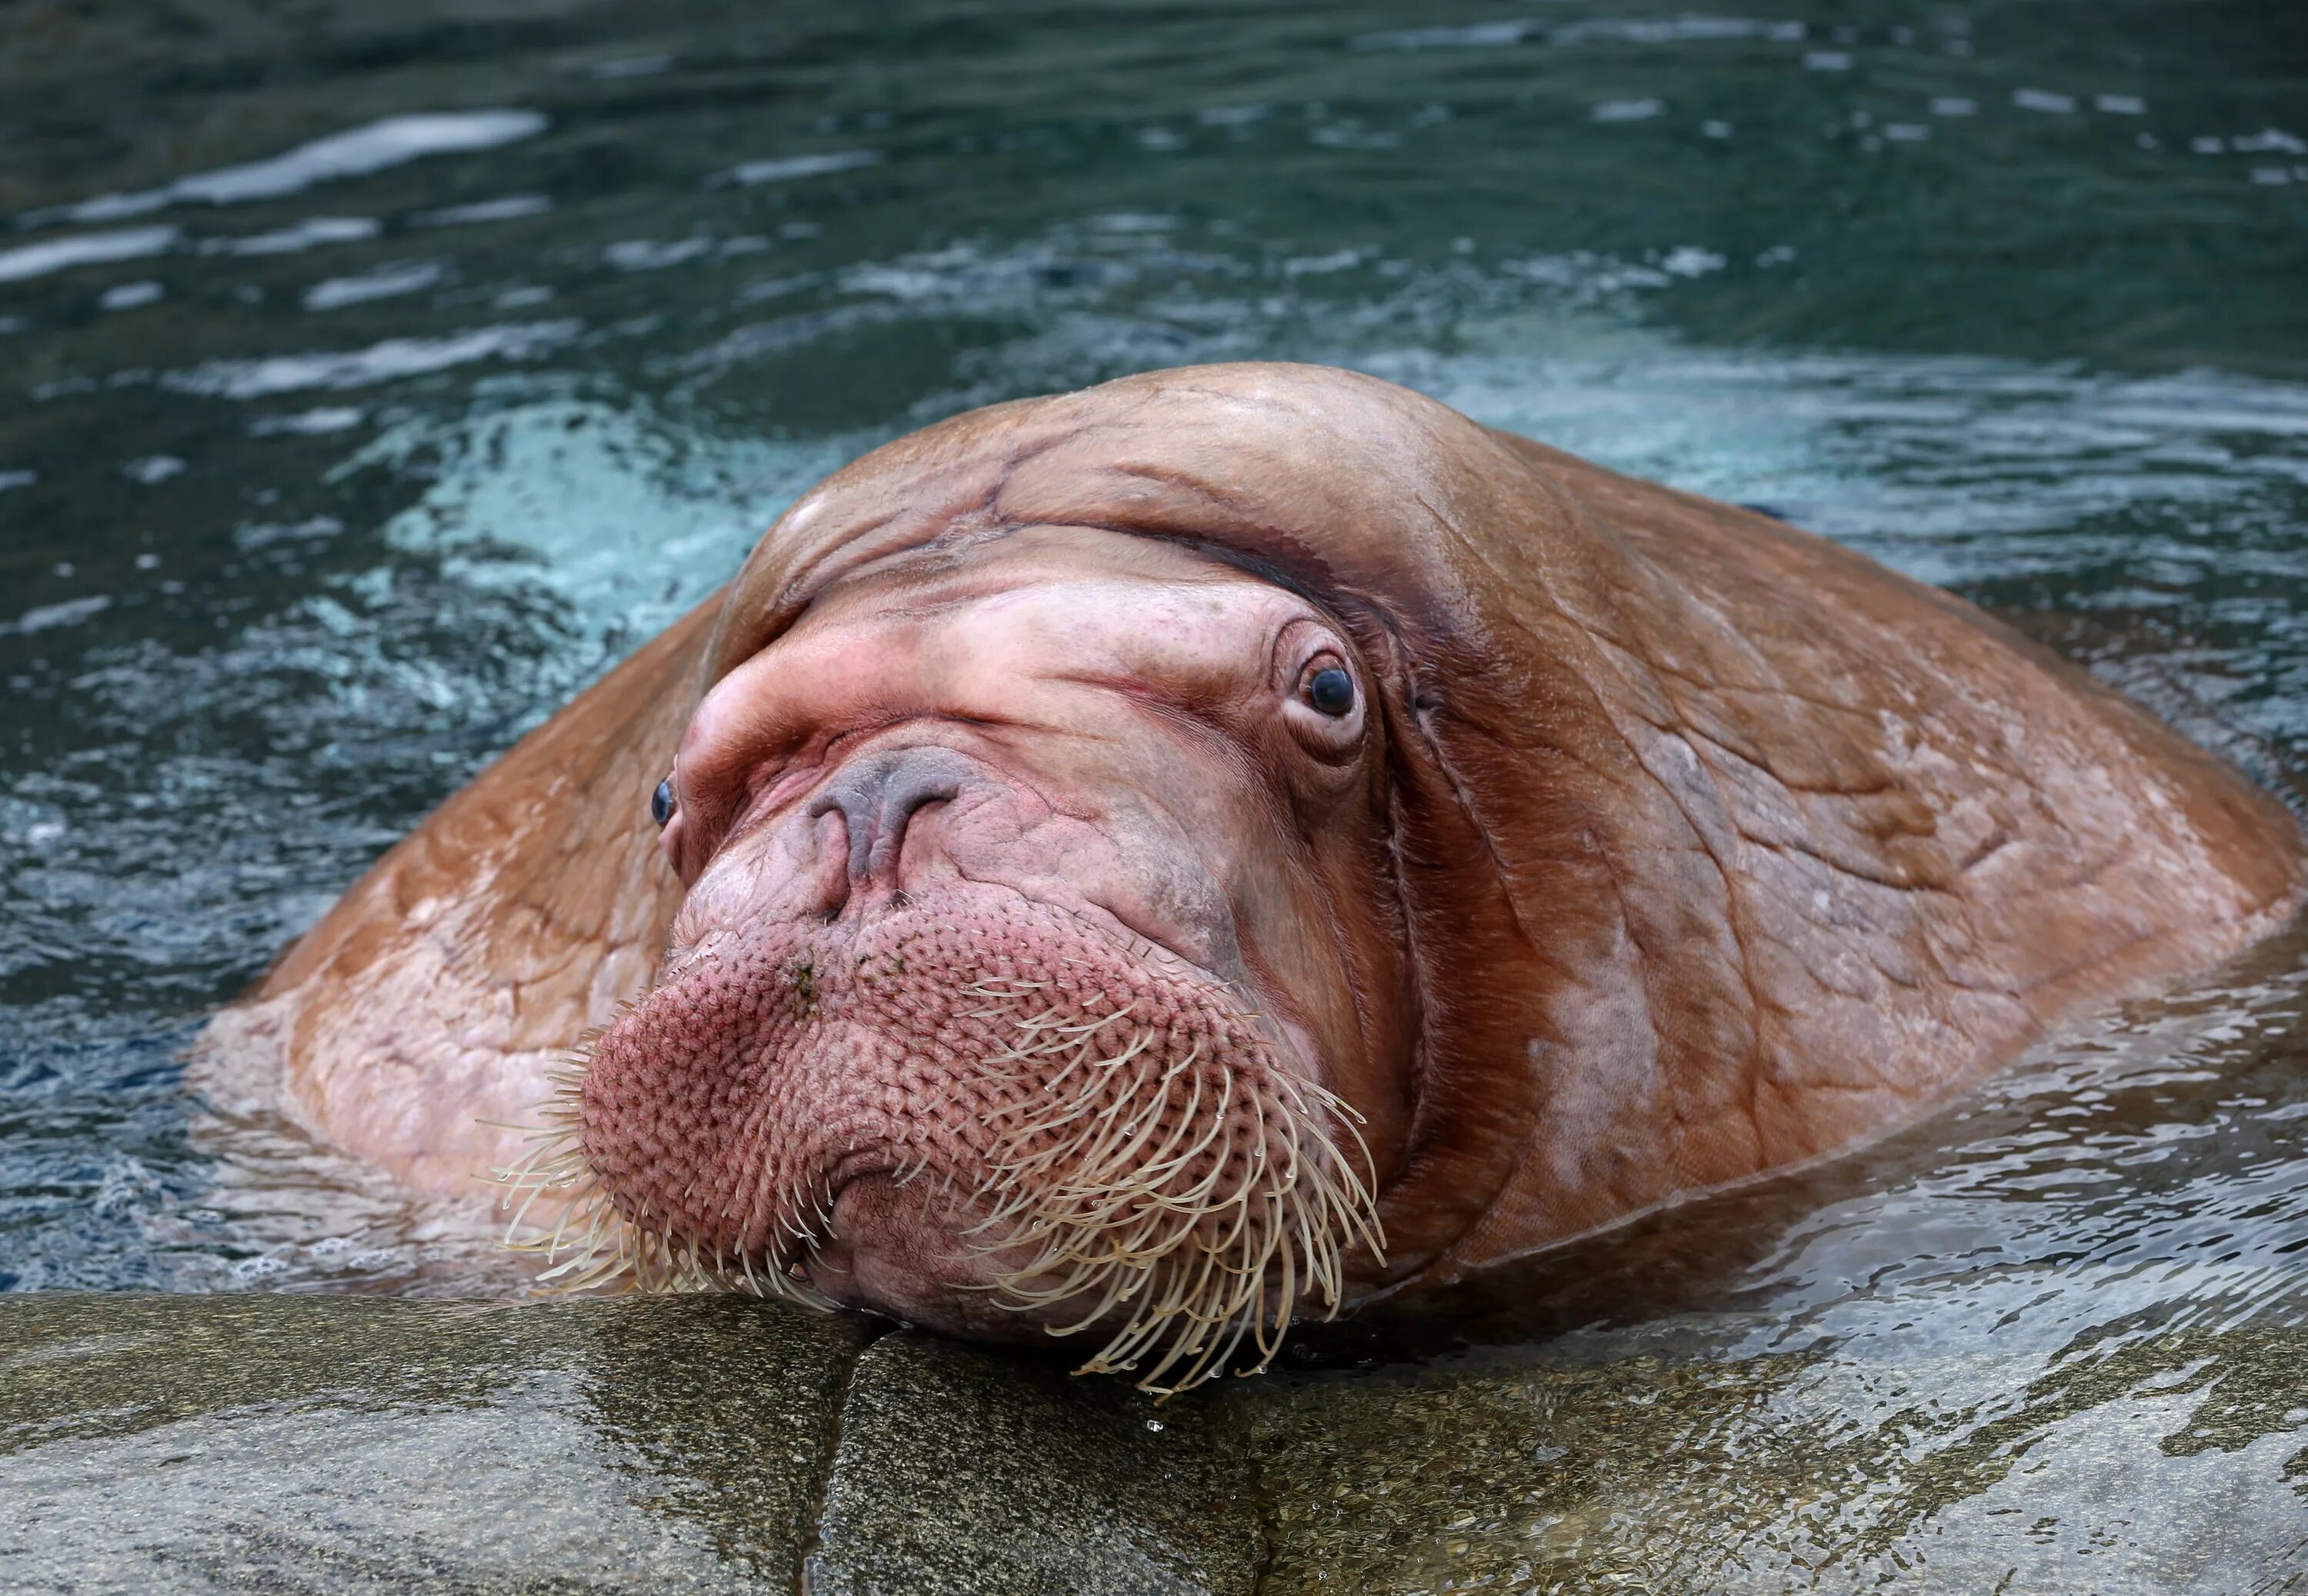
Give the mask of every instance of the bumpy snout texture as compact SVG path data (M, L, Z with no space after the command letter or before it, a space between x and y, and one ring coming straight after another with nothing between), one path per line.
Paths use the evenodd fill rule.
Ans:
M964 885L863 922L781 923L704 941L599 1040L564 1084L562 1142L539 1161L540 1177L580 1170L591 1184L569 1221L580 1257L562 1267L579 1279L630 1272L645 1285L716 1281L776 1295L852 1303L977 1336L1090 1333L1107 1338L1088 1368L1137 1370L1148 1389L1179 1389L1225 1366L1247 1337L1268 1358L1299 1303L1339 1304L1342 1250L1376 1239L1366 1163L1345 1107L1294 1071L1272 1025L1236 994L1156 948L1129 949L1071 915L1004 890Z

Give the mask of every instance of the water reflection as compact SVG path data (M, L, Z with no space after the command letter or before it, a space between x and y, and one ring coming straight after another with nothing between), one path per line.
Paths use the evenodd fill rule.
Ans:
M175 227L154 227L82 235L19 246L0 252L0 283L14 283L80 266L133 260L163 253L181 236Z

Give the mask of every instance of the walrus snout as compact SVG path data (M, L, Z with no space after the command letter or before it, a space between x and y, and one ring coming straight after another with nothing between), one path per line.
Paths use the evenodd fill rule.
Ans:
M1345 1109L1295 1069L1273 1026L1220 982L1008 889L970 883L867 917L773 925L712 940L598 1039L572 1091L575 1151L598 1191L589 1224L608 1263L655 1285L706 1278L808 1300L865 1308L956 1333L1005 1339L1094 1332L1106 1341L1092 1365L1136 1369L1159 1389L1200 1378L1248 1337L1270 1351L1301 1300L1335 1309L1343 1298L1342 1254L1377 1239L1367 1172Z

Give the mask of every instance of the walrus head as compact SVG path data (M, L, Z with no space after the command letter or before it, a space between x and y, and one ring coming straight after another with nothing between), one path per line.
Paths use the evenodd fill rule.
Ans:
M1139 382L973 413L869 454L807 496L771 530L730 589L674 769L657 795L664 854L686 887L654 988L591 1043L565 1079L562 1129L532 1176L587 1184L578 1278L621 1269L649 1283L710 1278L990 1338L1084 1333L1103 1342L1089 1367L1135 1369L1149 1388L1176 1388L1224 1366L1247 1337L1269 1358L1295 1310L1336 1308L1382 1260L1374 1191L1403 1154L1416 1011L1387 742L1408 688L1384 619L1291 554L1294 536L1349 516L1367 476L1305 415L1278 415L1259 395ZM1402 390L1368 382L1345 398L1397 406Z
M1392 979L1365 675L1341 629L1305 599L1201 556L1089 527L1042 525L896 556L845 575L776 639L715 683L692 718L668 790L663 846L688 888L655 990L594 1043L576 1103L584 1160L622 1214L675 1254L801 1293L976 1334L1099 1328L1109 1339L1097 1362L1193 1377L1247 1332L1266 1341L1302 1293L1338 1300L1343 1250L1374 1240L1369 1159L1331 1081L1385 1042L1357 1022L1356 986Z

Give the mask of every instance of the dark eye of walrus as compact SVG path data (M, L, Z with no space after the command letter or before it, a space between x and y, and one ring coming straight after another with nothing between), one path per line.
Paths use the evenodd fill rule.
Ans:
M661 828L667 824L673 811L674 801L669 777L658 784L650 797L650 811L655 823Z
M1315 673L1307 684L1305 691L1307 701L1322 714L1334 718L1345 716L1354 706L1354 690L1351 677L1344 669L1332 665Z

